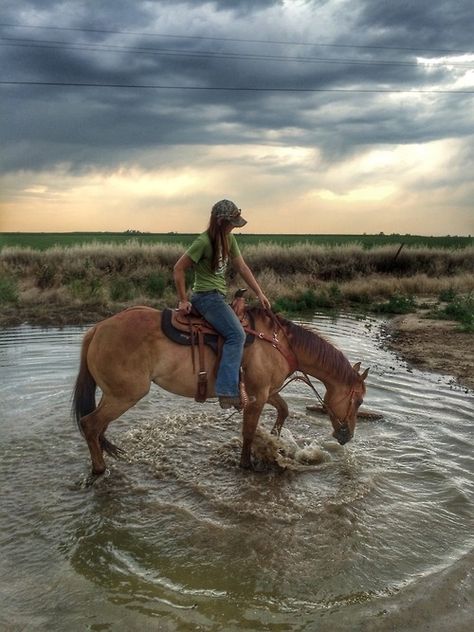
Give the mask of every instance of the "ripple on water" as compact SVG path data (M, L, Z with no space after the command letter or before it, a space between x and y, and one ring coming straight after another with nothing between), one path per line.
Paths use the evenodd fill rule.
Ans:
M332 440L329 420L305 414L313 396L303 384L291 384L285 392L292 412L279 441L270 434L272 410L266 411L254 448L260 472L242 472L238 467L241 445L239 415L229 418L212 403L201 406L155 390L109 429L112 439L126 451L126 461L108 461L109 474L87 489L81 485L89 462L86 447L68 416L71 386L76 374L82 327L56 330L22 327L0 332L0 393L3 403L0 454L2 558L0 576L11 588L1 616L19 620L22 604L49 629L61 629L65 621L74 626L86 612L91 626L126 620L129 609L146 621L158 617L175 630L186 624L205 629L267 629L270 624L298 630L317 621L324 627L324 613L331 613L331 623L357 620L356 612L374 618L384 599L403 605L404 590L455 566L471 548L474 495L472 441L472 393L453 388L449 378L411 370L377 345L379 322L321 316L310 323L343 349L351 361L371 365L366 406L385 415L381 422L359 423L354 441L343 448ZM40 588L46 581L70 595L69 609L62 607L51 587L47 603ZM443 574L447 594L458 572Z

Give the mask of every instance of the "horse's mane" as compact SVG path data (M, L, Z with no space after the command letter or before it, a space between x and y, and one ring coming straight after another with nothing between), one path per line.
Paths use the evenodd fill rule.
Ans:
M318 333L303 326L286 319L279 315L275 314L273 316L276 322L284 331L295 351L299 350L311 356L312 360L333 375L335 375L342 381L352 386L357 381L357 374L344 354L331 343L326 340ZM248 310L255 319L263 319L270 323L272 320L264 309L260 307L253 307Z

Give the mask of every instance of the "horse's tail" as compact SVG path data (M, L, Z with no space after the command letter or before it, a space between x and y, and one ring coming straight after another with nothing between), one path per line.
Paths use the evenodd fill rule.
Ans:
M96 389L96 382L89 370L87 364L87 354L89 346L95 332L94 328L85 333L81 351L80 366L73 393L72 412L78 426L80 433L84 434L80 422L82 417L94 411L96 407L95 395Z

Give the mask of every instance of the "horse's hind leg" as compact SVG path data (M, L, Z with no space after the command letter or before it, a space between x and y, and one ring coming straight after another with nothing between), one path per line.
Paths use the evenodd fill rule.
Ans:
M271 431L271 434L276 434L279 438L281 431L282 427L285 421L289 414L288 406L285 400L277 393L275 393L268 398L267 403L273 406L277 411L277 419Z
M137 402L141 398L130 400L122 400L109 395L104 395L101 400L97 408L91 413L83 417L80 421L84 436L87 442L91 456L92 466L92 474L99 475L105 471L106 467L103 455L103 450L109 452L109 447L113 453L119 450L104 438L104 434L106 429L110 422L116 419Z

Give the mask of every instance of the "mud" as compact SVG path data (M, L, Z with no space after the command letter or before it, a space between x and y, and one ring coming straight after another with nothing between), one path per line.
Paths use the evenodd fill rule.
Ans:
M474 389L474 334L460 331L459 324L453 321L444 321L429 319L420 314L409 314L395 317L388 325L386 329L387 333L386 344L388 348L394 351L409 363L421 368L454 376L459 384Z

